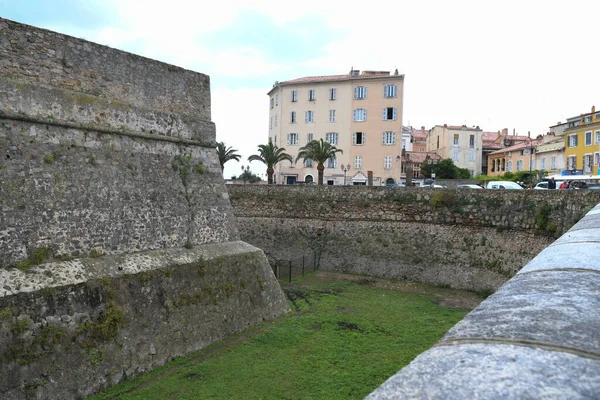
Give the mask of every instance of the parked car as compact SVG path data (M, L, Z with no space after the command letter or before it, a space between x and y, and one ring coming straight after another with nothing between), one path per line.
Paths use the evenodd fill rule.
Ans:
M547 190L549 189L547 181L545 181L537 183L535 187L533 188L536 190Z
M600 190L600 185L589 185L587 188L591 190Z
M395 183L393 184L388 184L385 186L392 187L405 187L405 184L401 183Z
M456 186L458 187L456 188L461 189L483 189L483 187L475 184L461 184Z
M524 189L522 186L515 182L509 181L489 181L487 184L486 188L489 189L520 189L520 190Z

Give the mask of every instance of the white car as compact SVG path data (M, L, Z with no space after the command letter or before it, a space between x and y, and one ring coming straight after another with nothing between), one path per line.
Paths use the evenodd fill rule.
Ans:
M488 181L486 188L489 189L516 189L521 190L524 188L515 182L509 181L490 181L489 183Z
M537 183L534 189L537 190L548 190L548 182L546 181Z
M457 185L457 189L482 189L484 188L480 186L475 184L459 184L461 185Z

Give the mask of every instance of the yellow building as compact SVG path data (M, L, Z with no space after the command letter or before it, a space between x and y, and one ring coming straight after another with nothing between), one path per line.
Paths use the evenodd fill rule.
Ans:
M569 171L569 174L579 174L590 175L599 173L598 169L600 149L600 112L596 112L595 107L592 107L591 112L575 117L567 119L567 126L564 131L565 156L566 160L565 169Z
M397 69L393 75L388 71L360 71L352 69L349 74L339 75L305 77L277 83L269 93L269 140L279 147L283 147L295 159L300 148L312 140L324 139L344 152L325 164L324 184L333 185L351 184L358 185L367 183L368 170L373 172L373 185L399 182L401 166L400 160L402 137L403 93L404 75L399 75ZM275 178L277 184L292 184L299 181L317 182L317 163L303 163L298 165L287 162L279 163L275 168ZM348 170L343 172L342 165Z

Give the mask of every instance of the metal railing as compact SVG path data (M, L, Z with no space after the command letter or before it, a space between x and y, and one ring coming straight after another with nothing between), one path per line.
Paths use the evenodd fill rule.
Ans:
M293 277L305 276L305 273L313 272L319 269L320 261L320 256L318 252L313 252L311 255L305 255L292 259L276 259L271 265L277 280L286 279L291 283Z

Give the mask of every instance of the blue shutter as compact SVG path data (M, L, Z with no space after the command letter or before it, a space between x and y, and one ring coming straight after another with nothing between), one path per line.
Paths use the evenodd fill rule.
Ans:
M393 110L393 120L396 120L397 119L396 114L397 116L396 110L397 112L396 107L394 107Z
M384 106L382 116L382 120L385 120L383 121L387 120L387 108L385 107Z

